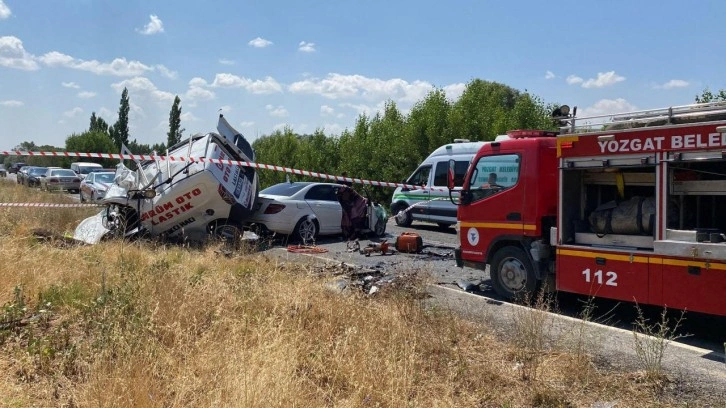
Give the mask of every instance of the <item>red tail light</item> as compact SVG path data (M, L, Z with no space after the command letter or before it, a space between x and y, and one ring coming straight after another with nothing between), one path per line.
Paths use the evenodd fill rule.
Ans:
M266 209L265 208L264 214L275 214L281 212L285 207L285 205L281 204L269 204Z

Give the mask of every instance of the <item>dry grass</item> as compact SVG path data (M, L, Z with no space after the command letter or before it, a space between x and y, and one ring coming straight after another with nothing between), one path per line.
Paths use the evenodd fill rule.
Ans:
M0 338L0 406L150 406L257 406L454 407L590 406L599 401L617 401L617 406L667 406L677 403L656 396L648 385L628 382L628 374L610 374L581 363L581 355L537 349L537 378L523 379L517 368L517 348L486 334L490 331L444 311L428 309L408 291L387 290L372 298L361 294L339 295L325 288L322 279L305 265L280 264L276 259L258 254L240 254L231 258L216 254L214 246L197 250L152 243L108 243L70 248L35 242L27 232L39 226L63 233L83 217L77 210L54 211L0 210L1 257L0 282ZM14 186L1 185L0 201L8 200L7 190L14 190Z

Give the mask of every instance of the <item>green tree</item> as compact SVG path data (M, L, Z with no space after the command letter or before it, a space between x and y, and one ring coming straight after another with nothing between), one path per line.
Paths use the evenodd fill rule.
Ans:
M90 117L89 131L99 131L104 133L110 136L109 131L109 126L104 119L96 116L95 112L92 112L91 119Z
M696 95L695 99L696 103L702 103L717 102L726 101L726 90L722 89L716 94L710 91L709 88L705 88L701 95Z
M119 147L123 144L129 145L129 118L130 104L127 90L125 87L122 92L118 114L118 119L111 129L110 135L115 145Z
M130 143L126 145L133 154L144 154L149 155L155 152L159 155L165 155L167 147L162 143L157 143L152 145L146 144L141 144L135 140L128 142Z
M452 141L448 137L448 117L451 111L452 107L443 90L433 90L423 100L416 103L412 108L406 121L405 142L408 148L403 152L405 156L403 162L407 163L411 162L418 163L439 146Z
M176 95L169 116L169 131L167 134L167 146L171 147L172 146L180 142L182 137L182 133L186 129L180 128L181 119L181 115L182 109L180 105L180 98Z
M93 131L87 131L80 134L71 134L66 140L66 151L73 152L102 153L117 153L118 149L108 135L100 131L97 130ZM89 158L82 161L96 162L101 164L105 167L113 167L117 161L110 159L99 159Z
M300 143L299 142L298 135L294 134L291 128L286 126L283 130L276 130L270 135L261 137L255 140L252 145L256 152L257 161L261 163L270 164L274 164L282 166L295 168L297 166L296 159ZM285 173L261 170L259 173L260 184L262 188L284 181L286 177ZM290 175L291 178L298 177Z
M453 106L448 122L449 140L456 138L465 138L474 141L487 141L492 140L498 135L503 134L508 130L527 127L549 128L553 126L547 107L539 99L503 84L476 79L468 84L462 95Z
M3 160L3 164L7 167L13 163L19 162L23 162L29 165L42 167L53 166L66 167L70 165L70 160L64 157L36 156L8 156ZM13 151L52 152L64 152L63 148L50 145L37 145L31 141L25 141L13 147Z

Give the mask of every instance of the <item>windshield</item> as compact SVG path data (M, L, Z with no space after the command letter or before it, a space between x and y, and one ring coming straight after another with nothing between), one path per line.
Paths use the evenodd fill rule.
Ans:
M100 167L92 166L79 166L79 170L80 174L82 174L86 175L91 173L92 172L97 171L101 168Z
M114 179L115 173L96 173L94 177L94 182L108 183L112 183Z
M296 193L308 185L305 183L282 183L270 187L261 191L260 190L260 194L272 195L289 197Z
M34 168L30 169L28 173L31 175L35 176L44 174L47 172L47 168L44 168L40 167L38 168Z
M59 169L57 170L52 170L51 172L51 176L70 177L75 177L76 175L72 170L64 169Z

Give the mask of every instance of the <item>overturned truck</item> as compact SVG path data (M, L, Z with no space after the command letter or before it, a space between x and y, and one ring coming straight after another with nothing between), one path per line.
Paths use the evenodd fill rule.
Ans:
M136 161L137 170L131 170L122 164L118 164L115 178L104 199L100 201L105 207L100 213L81 222L75 232L75 238L88 243L96 243L105 237L131 237L140 235L200 241L212 236L228 239L239 239L242 235L245 222L254 210L254 206L258 193L258 177L254 168L231 163L240 161L255 162L255 153L248 141L220 115L217 129L219 133L197 134L169 148L166 155L172 159L162 160ZM193 157L194 161L179 158Z

